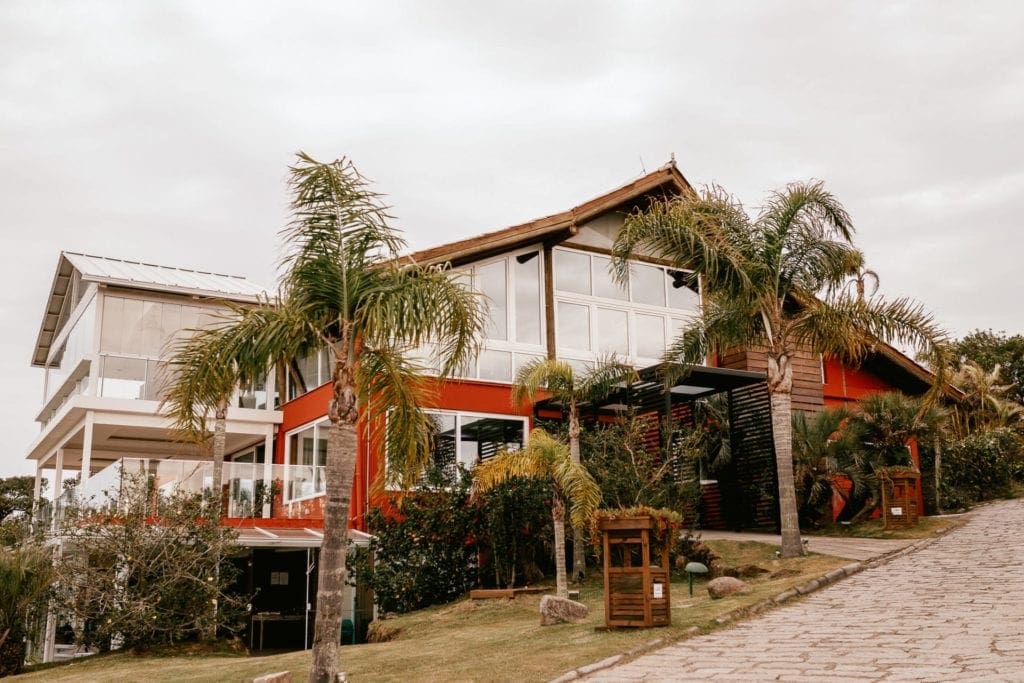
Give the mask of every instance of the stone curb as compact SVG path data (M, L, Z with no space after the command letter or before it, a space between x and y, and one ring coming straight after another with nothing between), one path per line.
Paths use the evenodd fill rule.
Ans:
M796 598L824 588L864 570L882 566L898 558L918 551L930 545L949 533L960 528L966 523L965 519L959 523L952 525L940 531L934 536L920 540L902 548L891 551L867 560L850 563L781 593L748 606L737 608L718 617L715 621L722 625L738 619L758 614ZM550 681L549 683L566 683L580 678L674 643L687 639L701 631L698 626L692 626L682 635L675 637L661 637L636 646L627 651L569 671Z

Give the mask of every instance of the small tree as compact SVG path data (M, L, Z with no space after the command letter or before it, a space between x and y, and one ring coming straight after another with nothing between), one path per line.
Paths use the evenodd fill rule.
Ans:
M532 478L550 481L553 487L551 506L554 529L557 596L568 597L565 556L565 522L566 502L570 505L570 519L574 528L584 526L600 502L601 492L591 476L582 465L572 460L567 446L540 429L536 429L531 432L528 444L523 449L504 452L477 465L472 472L476 487L479 492L485 492L514 478Z
M21 671L25 657L25 636L37 629L40 620L45 613L46 601L54 575L50 553L39 547L29 545L19 548L0 550L0 676L12 675Z
M138 476L126 479L117 495L107 494L111 504L98 507L85 500L67 510L63 526L64 550L56 565L56 605L59 610L85 627L76 637L82 643L104 647L117 640L130 647L148 647L198 639L208 633L215 606L218 626L222 631L233 632L241 628L244 600L227 592L236 574L234 566L224 560L234 549L235 531L218 527L218 519L210 515L211 507L198 495L155 491L148 477Z
M946 419L945 411L922 398L906 396L898 392L876 393L861 399L858 410L850 419L848 429L856 442L854 477L858 477L865 483L866 503L852 518L856 520L873 511L881 501L880 481L877 473L883 468L913 466L909 445L912 439L921 444L934 442L940 435Z
M526 364L518 372L513 386L512 401L515 406L527 401L534 401L539 391L543 388L560 404L568 422L568 441L572 462L581 464L580 445L580 434L581 430L579 408L580 404L605 398L619 384L633 377L635 373L632 367L619 362L613 357L588 366L584 373L577 373L570 363L555 359L540 359ZM585 551L582 527L574 527L572 576L575 583L583 580L585 573Z
M852 413L845 407L828 408L815 413L795 411L793 415L793 446L795 481L799 509L802 521L815 525L820 525L828 513L827 506L835 492L848 502L850 495L856 496L862 493L864 484L859 469L853 466L854 460L855 440L850 431L843 428ZM837 485L836 477L847 477L853 486L849 492ZM832 521L829 514L827 521Z

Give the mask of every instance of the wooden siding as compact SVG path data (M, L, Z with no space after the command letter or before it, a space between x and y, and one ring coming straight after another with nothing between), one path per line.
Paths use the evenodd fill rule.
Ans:
M798 350L792 359L793 373L793 389L792 400L793 410L820 411L825 405L823 392L820 356L807 350ZM767 372L767 359L764 351L742 349L728 352L719 356L718 367L763 372Z

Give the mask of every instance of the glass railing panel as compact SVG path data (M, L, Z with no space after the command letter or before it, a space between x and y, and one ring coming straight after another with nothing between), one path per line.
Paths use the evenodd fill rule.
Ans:
M99 396L111 398L136 399L145 398L147 393L147 360L143 358L135 358L111 355L102 355L100 365Z

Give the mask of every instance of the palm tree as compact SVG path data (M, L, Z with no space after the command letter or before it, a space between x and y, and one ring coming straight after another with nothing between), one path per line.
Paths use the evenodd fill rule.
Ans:
M850 494L860 495L863 484L856 469L851 467L852 461L853 442L850 431L843 428L851 413L844 407L836 407L813 413L793 411L793 450L795 485L801 517L807 522L820 523L825 504L831 501L832 493L837 493L846 501L848 493L836 485L835 478L841 475L847 477L853 486Z
M997 362L991 371L987 371L973 361L965 360L950 381L963 392L963 399L953 406L951 420L954 433L961 438L976 430L1003 427L1018 419L1023 409L1021 405L1007 397L1009 391L1015 387L1013 383L1003 383L1001 366Z
M513 405L519 405L526 401L535 401L540 388L545 388L552 398L559 403L568 421L569 450L572 461L577 464L581 464L579 404L595 401L608 396L617 386L633 377L635 372L631 366L619 362L612 356L590 365L584 373L578 374L569 363L555 359L539 359L528 363L521 368L515 379L511 398ZM572 577L573 582L581 582L585 575L585 551L582 527L574 527Z
M213 519L219 519L221 513L223 469L226 446L226 418L231 398L239 384L252 379L244 376L242 368L235 359L226 355L232 348L220 344L221 331L218 326L190 331L191 335L172 346L172 355L165 365L165 370L171 380L165 384L162 406L174 420L176 429L189 441L199 444L209 441L211 435L207 427L208 414L213 412L214 426L212 437L213 479L212 486ZM240 314L243 310L236 307L235 312Z
M559 597L568 598L565 556L565 515L566 501L570 506L570 520L574 529L584 526L601 501L601 490L584 466L573 460L567 446L539 428L531 432L526 446L522 449L504 452L480 463L473 469L472 474L477 492L483 493L513 478L544 479L552 484L552 515L554 530L554 546L556 569L556 592Z
M863 254L852 245L854 229L849 214L821 182L792 184L771 195L758 215L751 219L737 200L718 187L654 203L648 210L629 215L613 247L615 273L622 282L628 278L630 256L640 253L655 254L679 268L701 274L705 302L700 317L667 349L664 359L684 368L705 362L711 352L740 347L763 349L767 357L767 380L771 398L784 558L802 554L793 476L792 423L793 356L800 349L857 362L880 340L924 348L940 374L945 366L940 343L946 337L920 305L902 297L889 301L876 297L861 299L842 290L844 281L864 266Z
M415 485L429 457L430 420L419 408L425 392L421 366L407 360L406 353L429 342L437 345L442 377L475 358L486 315L480 297L462 287L445 267L422 267L397 258L406 243L388 223L389 217L379 198L346 158L323 164L301 152L290 172L292 222L281 232L285 242L279 297L256 307L234 309L234 320L199 335L195 352L206 360L182 366L183 373L202 372L213 363L222 363L240 378L263 377L274 365L326 349L333 364L325 473L324 536L321 546L315 629L309 681L334 681L338 674L342 592L345 578L346 542L357 449L356 422L361 414L369 414L376 428L385 428L385 448L389 458L388 479L406 488ZM219 397L218 392L194 391L199 400L182 402L188 411L198 413ZM180 373L175 382L205 382Z
M920 445L936 442L945 426L947 415L945 410L918 397L910 397L895 391L868 395L860 400L858 409L849 420L848 429L857 446L856 465L860 478L868 484L867 490L868 498L864 506L852 519L858 519L871 512L881 500L880 481L877 473L887 467L913 466L908 445L912 439Z

